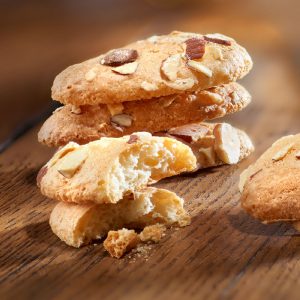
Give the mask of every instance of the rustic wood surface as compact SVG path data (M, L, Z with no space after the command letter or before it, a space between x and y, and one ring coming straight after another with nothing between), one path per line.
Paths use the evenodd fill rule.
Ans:
M44 7L37 1L31 1L37 8L21 6L14 13L11 5L1 12L2 22L8 22L4 36L5 46L5 58L0 69L0 78L5 79L5 88L1 89L1 103L5 108L0 111L0 142L3 147L0 156L0 299L69 299L73 298L140 299L299 299L300 281L300 237L288 224L262 225L242 211L239 202L238 182L239 174L280 136L300 132L299 67L299 22L296 10L299 6L296 1L289 1L289 7L283 6L281 1L237 1L206 1L200 5L193 0L188 8L176 7L168 10L164 7L153 6L140 1L124 1L123 13L116 12L108 5L100 12L101 20L97 20L97 14L83 20L81 7L67 14L65 7L49 3ZM35 178L39 169L49 158L54 150L45 148L37 143L36 135L42 118L49 112L51 82L56 73L67 65L97 54L101 51L120 45L127 41L156 33L167 32L173 29L206 32L220 31L235 37L248 48L254 59L255 68L242 82L254 96L252 104L242 112L225 118L234 125L247 131L255 143L256 151L250 158L235 166L225 166L165 180L158 185L176 192L186 200L186 206L193 217L191 226L178 230L170 230L161 243L152 246L147 255L131 255L119 260L110 258L100 243L78 249L74 249L65 245L49 230L48 219L54 202L41 196L35 184ZM16 56L21 60L21 64L16 63Z

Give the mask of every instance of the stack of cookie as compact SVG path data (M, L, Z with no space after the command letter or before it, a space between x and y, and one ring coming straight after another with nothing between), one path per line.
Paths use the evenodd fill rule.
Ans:
M39 141L48 146L60 147L68 144L63 151L78 144L87 144L94 149L94 141L100 140L109 145L106 138L118 140L123 137L135 141L138 132L147 132L164 139L180 141L191 150L196 158L196 165L188 171L225 164L235 164L253 152L253 145L246 133L225 123L203 123L203 122L239 111L250 103L251 97L247 91L235 81L246 75L252 68L252 61L246 50L229 37L218 34L203 35L194 33L173 32L168 35L151 37L128 45L122 48L112 50L105 54L68 68L56 77L52 89L52 98L63 103L44 124L39 133ZM60 190L61 186L50 187L53 182L44 180L44 194L57 200L77 202L70 198L70 190ZM63 175L64 171L51 176L62 176L62 185L69 186L69 179ZM79 202L95 200L83 196L86 186L81 186L82 192L78 192L78 196L83 197ZM110 147L101 147L103 159L107 156L103 151L113 152L113 142ZM50 189L54 190L50 194L45 191ZM66 209L61 206L56 211ZM130 191L134 194L139 188ZM157 155L153 152L149 157ZM120 181L119 177L114 181Z

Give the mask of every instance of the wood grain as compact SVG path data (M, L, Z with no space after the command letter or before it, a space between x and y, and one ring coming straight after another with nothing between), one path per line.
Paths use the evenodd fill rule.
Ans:
M162 15L157 16L144 12L145 19L140 28L134 28L138 22L121 30L114 38L107 38L107 43L113 47L127 39L162 30L168 31L174 28L195 31L221 31L235 36L248 48L254 59L255 66L250 75L242 81L253 95L253 102L246 110L223 119L248 132L256 146L256 152L248 159L235 166L225 166L165 180L158 185L176 192L186 200L186 206L193 218L191 226L178 230L170 230L162 242L152 246L148 258L132 255L120 260L112 259L105 253L101 243L77 249L66 246L53 235L48 224L49 214L55 203L41 195L35 184L35 179L38 169L47 161L54 151L38 145L36 135L41 123L15 141L0 157L0 299L86 299L93 298L116 299L281 299L299 299L300 239L298 234L286 224L263 225L245 214L239 205L238 178L242 170L254 160L277 139L283 135L300 132L299 74L297 57L293 54L299 45L292 37L287 20L291 16L284 11L278 20L276 15L280 10L276 0L267 18L256 12L268 1L252 1L247 4L230 1L223 5L215 0L204 8L205 14L192 9L169 13L174 16L166 21ZM82 53L108 47L97 40L91 50L77 49L72 55L78 60ZM32 111L26 111L16 119L25 121ZM10 115L2 113L1 118L9 123ZM4 131L6 136L14 126L9 124ZM59 67L68 60L64 59L52 69ZM79 40L73 39L72 46L76 45ZM40 62L32 72L41 68ZM95 39L95 30L89 39ZM16 100L8 108L12 110ZM68 53L73 51L69 46Z

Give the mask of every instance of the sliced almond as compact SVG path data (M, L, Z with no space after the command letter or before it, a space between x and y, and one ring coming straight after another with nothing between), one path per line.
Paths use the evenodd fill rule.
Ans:
M277 161L281 160L286 156L293 146L295 144L291 143L285 146L276 153L272 158L273 161Z
M194 70L202 73L208 77L212 77L213 74L212 71L201 63L196 61L190 60L189 61L188 59L187 64L190 68Z
M238 162L239 161L240 153L240 140L236 130L229 124L225 123L221 123L223 124L217 124L215 127L213 132L215 136L215 150L219 158L224 162L228 164L234 164Z
M90 81L94 81L93 80L97 75L97 69L95 68L93 68L89 70L85 75L85 79L90 82Z
M71 178L83 163L87 157L87 152L86 148L78 148L78 149L65 155L57 164L57 171L62 175L67 178Z
M214 166L216 162L215 156L215 152L213 148L214 147L210 147L208 148L201 148L199 149L199 153L203 154L208 165L210 166Z
M117 103L115 104L107 104L107 107L111 115L112 116L120 114L122 114L124 107L122 103Z
M119 74L124 75L129 75L135 73L136 69L137 71L138 63L136 62L132 62L116 67L112 68L112 71Z
M170 55L167 59L164 60L162 64L161 69L163 73L167 78L167 79L171 81L175 81L177 78L177 74L179 70L181 62L181 56L180 54Z
M80 107L80 106L71 105L71 113L78 115L80 115L82 112L81 108Z
M133 119L132 121L132 117L126 114L120 114L112 116L111 121L116 124L120 126L127 127L131 126Z
M157 85L154 83L152 83L145 81L144 80L141 84L141 88L147 91L154 91L158 89Z
M192 88L196 82L193 78L187 78L185 79L179 79L173 82L166 82L167 85L172 88L178 90L188 90Z
M203 37L205 41L214 43L219 44L226 46L231 46L231 42L232 41L221 38L218 38L220 37L216 35L207 35Z
M202 93L201 94L205 96L205 100L204 100L206 105L218 104L222 104L224 101L224 100L221 95L208 91L202 91Z
M192 124L184 125L179 127L173 128L168 131L168 134L181 138L187 142L189 143L197 141L202 138L209 132L209 128L200 124L195 123L197 124Z
M69 142L68 144L61 148L56 152L52 158L48 163L48 167L51 167L57 163L57 161L63 157L70 152L73 151L79 147L79 145L77 143L73 142Z

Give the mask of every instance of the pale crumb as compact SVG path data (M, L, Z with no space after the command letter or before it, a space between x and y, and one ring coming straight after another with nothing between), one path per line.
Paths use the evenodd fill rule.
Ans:
M95 68L93 68L89 70L85 75L85 79L90 82L90 81L94 81L92 80L96 77L97 73L97 69Z
M149 241L157 243L160 241L165 234L166 228L164 225L160 224L153 224L155 225L146 226L139 236L141 240L141 241L145 242Z

